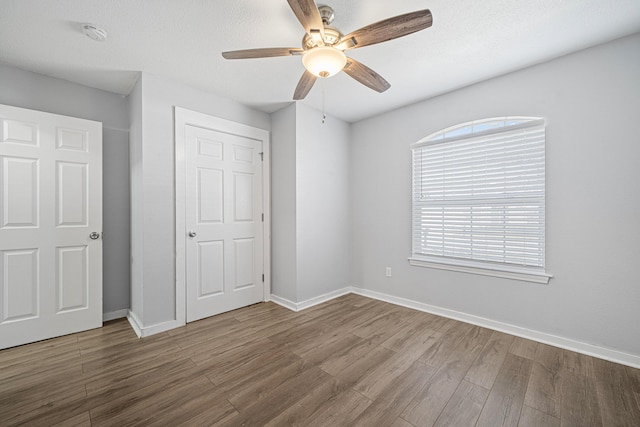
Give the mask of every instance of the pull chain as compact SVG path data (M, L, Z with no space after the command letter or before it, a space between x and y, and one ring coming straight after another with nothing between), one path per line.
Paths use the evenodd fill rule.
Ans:
M322 91L322 124L325 124L326 119L325 108L325 88L324 81L321 81Z

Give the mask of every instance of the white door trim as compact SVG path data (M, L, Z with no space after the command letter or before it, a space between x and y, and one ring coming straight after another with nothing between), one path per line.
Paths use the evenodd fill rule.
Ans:
M263 210L264 214L263 241L264 301L269 301L271 293L270 272L270 229L270 137L268 131L239 123L201 113L175 106L174 110L175 156L175 203L176 263L176 326L182 326L186 324L186 217L185 209L186 203L186 162L185 149L186 142L185 127L189 125L254 139L262 141L263 161L262 175L263 189Z

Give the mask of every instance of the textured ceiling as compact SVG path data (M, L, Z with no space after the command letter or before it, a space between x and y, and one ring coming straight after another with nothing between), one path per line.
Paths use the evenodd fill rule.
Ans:
M130 93L139 71L158 75L227 97L268 112L274 111L290 102L297 82L304 70L299 56L227 61L220 56L221 51L262 47L299 47L304 31L284 0L0 0L0 63L122 94ZM318 109L324 104L327 113L350 122L364 118L587 47L640 31L640 0L408 0L386 1L356 0L325 0L337 12L333 25L345 33L385 18L424 8L430 9L434 18L434 27L393 41L350 51L349 55L377 71L391 83L391 89L381 94L371 91L343 73L317 83L303 102ZM80 24L89 22L102 27L110 33L106 43L95 42L80 33Z

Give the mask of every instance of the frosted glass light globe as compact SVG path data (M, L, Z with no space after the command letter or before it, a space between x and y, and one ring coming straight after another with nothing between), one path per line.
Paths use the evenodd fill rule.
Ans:
M330 46L324 46L322 47L315 47L305 52L302 59L303 64L308 71L318 77L328 78L340 72L345 66L347 58L343 51Z

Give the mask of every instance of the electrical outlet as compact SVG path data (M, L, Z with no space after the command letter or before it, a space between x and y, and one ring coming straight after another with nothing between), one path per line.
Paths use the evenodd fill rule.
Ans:
M391 267L386 267L386 277L390 277L392 276L392 272Z

